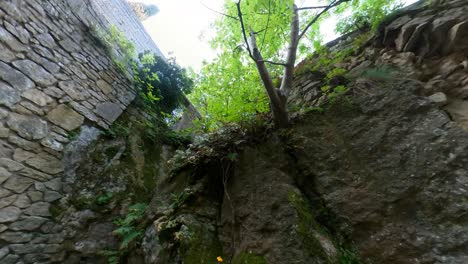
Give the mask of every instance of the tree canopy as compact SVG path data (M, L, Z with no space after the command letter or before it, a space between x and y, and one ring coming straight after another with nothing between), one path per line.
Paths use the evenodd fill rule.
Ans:
M247 34L251 32L255 33L256 43L275 85L279 88L279 79L282 75L288 49L291 39L291 23L294 13L294 0L246 0L240 1L226 0L223 9L218 12L221 14L214 24L216 35L211 41L211 45L219 52L217 58L211 62L204 65L195 82L195 88L190 97L204 117L204 126L209 129L214 129L227 122L246 121L259 113L269 112L269 101L254 63L249 58ZM364 27L375 28L386 15L402 4L398 0L319 0L312 6L298 6L297 11L299 15L299 32L302 38L299 44L298 53L299 59L311 53L322 44L323 21L331 19L338 22L333 30L339 34L343 34ZM296 1L298 5L303 1Z

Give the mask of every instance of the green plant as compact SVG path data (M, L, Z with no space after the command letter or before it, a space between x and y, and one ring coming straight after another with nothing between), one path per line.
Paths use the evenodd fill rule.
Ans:
M107 192L97 197L96 202L99 205L104 205L109 203L113 197L113 193L109 192Z
M121 238L120 250L127 249L130 243L140 238L143 234L143 229L138 226L139 222L143 219L145 215L145 211L148 205L144 203L138 203L133 205L128 208L128 212L126 216L113 222L120 227L113 231L113 233Z
M102 250L104 251L100 251L98 254L107 258L107 263L110 264L119 264L120 262L120 254L118 251L108 250Z
M359 259L359 258L355 252L350 250L346 248L341 247L339 251L339 264L358 264L362 263Z
M108 129L104 131L104 136L111 138L118 138L120 137L125 138L129 136L131 132L131 128L129 127L127 123L118 121L117 119L117 121L112 124Z
M81 130L81 128L77 128L79 129L76 129L72 131L71 130L68 134L68 139L71 141L75 140L76 139L77 139L80 134Z
M181 192L176 194L174 193L171 194L171 202L170 207L173 209L177 209L181 207L194 193L193 189L187 188Z
M379 25L386 17L397 9L403 7L402 1L398 0L353 0L337 9L336 15L340 17L339 21L336 27L336 31L342 34L365 28L370 28L375 31ZM351 7L353 11L352 13L345 13Z
M188 77L186 70L177 65L174 59L165 60L155 54L147 52L138 55L139 65L134 65L134 82L139 92L139 103L144 106L164 115L166 113L172 114L183 106L184 93L186 94L190 93L193 87L193 80Z
M135 48L133 44L125 38L124 34L114 25L113 25L106 29L103 29L95 25L90 27L91 36L93 36L96 42L101 45L118 70L123 73L132 65L136 56L135 53Z

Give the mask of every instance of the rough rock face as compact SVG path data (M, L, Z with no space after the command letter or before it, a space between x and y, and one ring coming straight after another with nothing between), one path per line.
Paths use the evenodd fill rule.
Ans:
M316 71L297 76L289 102L302 108L291 131L270 134L265 141L247 144L239 153L235 163L228 163L223 157L191 170L182 172L160 185L160 196L154 198L149 216L153 223L147 230L142 247L148 263L210 263L217 254L234 263L359 263L355 261L374 263L468 263L468 225L468 131L465 87L468 82L465 24L468 20L467 1L445 1L444 5L431 8L415 5L388 19L377 34L371 37L363 48L334 67L347 69L346 80L325 80L326 74ZM319 88L334 81L348 86L349 91L332 99ZM167 193L191 193L176 209L158 202L168 200ZM221 248L195 259L189 251L216 247L219 243ZM191 231L201 229L209 236L200 240L194 239Z
M468 101L465 101L468 97L468 56L467 52L468 42L466 31L468 20L468 2L460 0L452 0L431 8L424 5L424 0L398 12L394 15L389 17L386 22L382 24L378 33L370 38L366 46L353 48L364 51L348 58L336 66L349 71L349 77L353 79L360 77L389 78L390 76L417 80L423 83L423 87L419 90L417 94L428 96L447 111L454 120L463 127L468 128ZM289 100L292 104L304 106L320 104L321 92L319 88L325 84L312 76L306 75L295 79L295 88ZM348 45L350 41L345 39L342 45L338 44L338 48Z
M468 256L466 252L468 220L467 213L468 147L467 132L450 119L447 114L428 99L414 94L423 87L420 83L407 81L385 86L375 84L366 89L367 96L356 96L352 107L334 115L311 117L306 124L297 126L299 151L295 155L302 171L299 181L300 186L306 193L319 195L331 211L345 223L342 228L348 232L357 246L362 257L376 263L466 263Z

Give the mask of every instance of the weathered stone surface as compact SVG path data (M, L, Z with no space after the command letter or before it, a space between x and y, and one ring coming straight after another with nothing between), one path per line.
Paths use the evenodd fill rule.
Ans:
M44 202L39 202L33 204L28 208L25 210L24 211L25 214L33 216L37 216L50 217L51 215L49 211L50 205L50 203Z
M6 118L8 115L9 113L10 112L0 107L0 119Z
M458 124L466 129L468 129L468 101L466 100L462 100L458 99L456 100L452 100L444 109L450 112L450 113L453 118Z
M0 198L6 197L7 196L11 194L12 193L8 190L4 188L0 187Z
M36 202L42 200L43 194L42 192L38 191L30 191L32 192L28 192L28 195L32 202Z
M27 164L43 172L50 174L55 174L59 173L63 171L63 166L60 160L52 156L45 153L40 153L31 158L26 160L26 164Z
M54 77L41 66L34 62L29 60L21 60L13 62L13 65L18 69L25 74L39 85L46 87L55 84L57 81Z
M438 92L434 94L430 96L429 95L429 99L435 103L435 104L439 106L443 106L447 104L447 97L444 93L440 92Z
M62 198L62 195L60 193L53 191L46 191L44 194L44 201L49 202L53 202Z
M0 208L4 208L11 205L17 198L17 195L12 195L10 196L4 197L0 199Z
M28 101L22 101L21 103L20 101L20 106L21 106L28 110L29 111L28 115L30 113L32 114L36 114L40 116L43 116L45 112L44 111L44 110L39 107Z
M0 82L0 105L4 105L8 107L12 107L13 105L17 103L21 100L19 91L13 88L9 85L1 81Z
M10 135L8 138L8 141L17 146L23 149L30 151L36 151L40 149L40 145L36 142L27 140L23 138L14 135Z
M21 214L21 210L19 208L13 207L8 207L0 209L0 223L12 222L17 220Z
M3 224L0 224L0 233L1 233L8 229L8 226Z
M63 104L58 106L47 115L48 120L57 125L69 131L73 130L81 126L81 125L84 121L84 117L76 112L74 110Z
M30 35L28 31L21 26L20 25L14 26L11 24L7 22L5 22L5 26L8 31L14 36L18 38L23 44L29 44Z
M62 190L62 183L61 178L57 178L55 179L54 179L44 183L45 187L51 190L59 192Z
M32 253L30 254L26 254L22 256L22 260L26 263L47 263L52 261L58 263L63 263L61 260L53 259L52 256L53 255L41 253Z
M2 264L21 264L21 262L18 262L19 258L19 256L17 255L10 254L8 255L1 260L2 262Z
M8 63L15 59L15 54L12 52L1 43L0 44L0 50L2 50L2 52L0 54L0 61L2 61Z
M27 51L28 49L27 47L18 41L15 37L2 27L0 27L0 41L4 43L13 50L18 52Z
M58 87L49 87L45 89L44 88L44 93L45 93L50 96L56 98L61 98L65 94L62 90L57 88Z
M32 179L15 175L12 175L4 184L4 188L5 188L12 191L16 193L22 193L31 186L34 182Z
M68 38L59 42L59 45L67 51L70 52L72 52L80 50L80 48L75 42Z
M96 113L110 123L114 122L120 115L122 113L122 109L116 104L115 103L105 102L106 103L101 103L97 105L96 109Z
M6 64L2 62L0 62L0 79L1 79L9 84L16 90L21 91L25 91L34 87L35 85L27 76L22 73Z
M103 80L98 80L97 83L97 85L102 92L106 95L110 94L112 91L113 90L111 85L105 81Z
M47 218L32 216L28 217L26 217L16 221L12 224L10 225L9 229L13 230L14 231L32 231L38 229L44 223L48 220Z
M5 181L12 175L9 171L4 168L0 167L0 184L1 184Z
M41 145L42 145L55 151L60 152L63 150L63 144L55 140L53 137L49 136L41 140Z
M4 257L9 253L9 249L6 245L5 247L0 248L0 260Z
M23 162L35 156L35 154L31 152L23 150L24 149L18 148L14 151L13 159L18 162Z
M21 96L25 98L42 107L53 102L53 99L41 91L37 89L31 89L26 91L21 95Z
M0 125L0 138L5 138L9 137L10 133L10 130L4 127L2 126L4 125Z
M54 48L56 46L56 42L55 41L51 35L47 33L44 33L37 36L36 37L40 42L43 45L49 48Z
M89 95L87 92L74 81L63 81L59 82L59 87L74 100L79 101L81 101L87 99Z
M457 24L451 29L448 35L448 40L449 42L447 46L447 50L445 51L450 51L456 47L458 45L462 44L460 48L464 48L463 44L460 42L463 40L467 40L468 28L468 20Z
M24 194L18 195L18 196L16 200L13 204L13 206L23 209L29 207L31 204L31 202L27 195L23 193Z
M3 142L1 139L0 141L0 157L7 157L12 155L14 151L13 146L12 146L6 142Z
M55 253L59 251L61 247L60 245L56 244L23 244L21 245L12 245L11 244L10 249L17 254L21 254L38 253Z
M33 140L40 139L44 138L49 132L47 122L37 117L33 116L19 115L21 114L11 113L7 122L8 126L15 131L21 136L27 139Z
M31 240L33 236L33 234L29 233L17 232L13 232L7 231L0 234L0 239L4 240L11 243L23 243L27 242Z
M26 177L37 180L41 181L45 181L51 179L53 176L50 175L34 169L27 167L26 168L22 170L19 172L17 173L19 174Z

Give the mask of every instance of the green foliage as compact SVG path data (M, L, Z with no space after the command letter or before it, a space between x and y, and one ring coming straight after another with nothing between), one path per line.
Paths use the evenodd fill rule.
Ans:
M354 0L349 3L347 3L340 7L335 14L340 16L340 21L337 25L336 32L343 34L359 29L369 27L373 30L375 30L388 14L403 6L402 1L400 0Z
M121 120L118 120L112 124L108 129L104 131L104 136L111 138L117 138L121 137L125 138L129 135L130 135L131 130L127 123L125 122L121 122Z
M177 209L181 207L189 198L193 196L194 192L195 191L189 188L185 188L182 192L175 194L177 193L172 193L171 196L171 201L170 208L175 209Z
M120 262L120 252L111 250L102 250L104 251L100 251L98 254L107 258L107 263L110 264L119 264Z
M78 138L79 135L81 131L81 128L78 128L74 130L69 132L68 134L68 138L71 142L72 141Z
M327 81L329 81L338 76L342 76L346 74L347 72L347 70L342 68L334 68L334 69L327 73L326 78Z
M113 197L113 193L109 192L107 192L97 197L96 202L99 205L104 205L109 203Z
M339 253L339 259L338 263L341 264L360 264L362 263L359 258L355 252L350 250L346 248L341 247Z
M267 263L266 259L262 256L258 256L250 253L240 253L233 259L232 263L235 264L267 264Z
M207 132L219 128L229 123L254 120L255 116L269 111L269 102L254 64L250 61L239 20L234 18L239 17L235 1L225 1L223 13L227 15L219 17L214 25L217 33L211 42L212 46L220 51L217 57L213 62L206 64L196 78L194 91L190 97L205 119L198 126ZM304 55L314 50L318 59L312 68L301 69L305 71L320 69L327 71L332 70L335 64L345 59L356 51L369 38L361 36L356 39L353 46L336 51L330 51L325 47L321 45L322 39L320 32L321 25L330 17L338 17L340 21L336 29L340 34L360 28L365 24L375 28L385 16L399 6L399 0L352 0L325 14L312 25L306 35L307 41L300 42L298 50L299 55ZM293 0L276 1L262 0L245 0L241 2L241 7L246 30L256 32L257 42L259 49L265 60L284 62L284 55L288 46L289 39ZM300 19L301 29L308 22L317 15L318 10L300 11ZM279 85L278 78L282 73L282 66L266 64L275 85ZM332 0L323 0L320 4L330 4Z
M211 131L229 123L246 121L255 119L256 113L264 113L269 111L268 99L254 65L242 62L246 59L240 52L225 52L217 57L212 63L204 65L200 73L195 80L195 89L189 97L204 118L199 125L202 130Z
M143 219L145 215L145 211L148 205L144 203L138 203L133 205L128 208L128 212L126 216L117 220L113 223L120 227L113 231L114 234L119 236L121 239L120 250L127 249L130 243L140 238L143 234L143 228L138 227L139 222Z
M139 65L134 66L134 82L140 94L140 103L152 109L157 112L168 113L172 113L177 109L181 108L182 97L186 94L190 93L193 87L193 82L188 76L186 70L177 65L174 59L170 59L167 61L157 55L147 52L139 55Z

